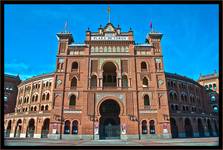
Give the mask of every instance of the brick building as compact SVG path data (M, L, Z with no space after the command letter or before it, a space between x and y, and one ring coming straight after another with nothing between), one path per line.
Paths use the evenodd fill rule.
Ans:
M178 80L178 76L169 74L164 72L164 68L161 44L162 33L156 32L150 32L147 37L149 44L135 44L133 33L131 29L126 32L122 32L120 26L116 27L111 23L107 23L105 27L100 26L96 32L86 30L86 38L84 44L79 44L75 43L72 34L68 32L62 32L57 34L58 40L58 50L56 62L56 70L54 73L35 77L24 81L18 86L19 89L17 98L16 113L5 115L4 125L5 129L5 135L8 137L31 137L38 138L45 137L57 139L61 138L66 139L115 139L162 138L200 136L196 125L200 123L199 118L202 118L201 122L205 129L203 132L206 136L210 136L205 128L207 119L218 121L217 117L210 115L210 106L205 103L209 100L205 90L194 81L184 78L180 78L179 81L183 81L188 89L192 82L192 88L196 87L201 92L194 98L200 99L196 102L206 106L201 108L199 107L193 109L195 113L173 113L170 109L174 103L181 107L183 103L180 97L181 90L177 88L178 98L174 97L176 101L172 104L171 87L167 84L171 80ZM179 134L173 131L177 125ZM186 110L192 109L192 103L188 109L185 105ZM211 121L211 125L214 130L215 124ZM174 122L175 118L175 127L169 123ZM193 128L192 134L187 131ZM213 136L217 135L212 129ZM178 115L182 118L177 119ZM187 93L189 99L189 90ZM205 111L205 115L201 114ZM184 124L178 124L179 122Z
M5 74L4 77L4 114L9 113L11 113L15 111L16 102L18 90L17 87L18 85L21 81L19 77L20 76L15 76L7 74Z
M170 119L171 125L172 137L176 138L177 137L201 137L214 136L218 136L219 132L219 128L218 124L219 124L218 112L213 111L212 107L213 101L212 95L208 92L205 88L195 81L186 77L176 74L169 73L165 73L167 82L168 96L168 100L170 112ZM218 95L215 95L215 103L218 103Z

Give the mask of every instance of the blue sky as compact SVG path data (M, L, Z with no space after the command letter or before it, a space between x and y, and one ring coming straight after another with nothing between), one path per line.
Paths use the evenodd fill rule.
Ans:
M144 43L146 35L150 31L148 22L152 21L154 30L164 33L161 43L164 59L164 65L165 71L180 74L197 80L200 74L204 74L213 73L215 69L218 73L219 53L219 41L218 36L219 32L218 11L218 5L211 4L193 5L172 5L137 5L135 4L121 5L110 5L111 9L111 21L115 26L120 25L122 31L128 31L130 26L134 32L135 43ZM56 33L64 30L64 24L68 19L68 30L72 33L76 43L83 43L85 38L85 30L89 27L91 31L96 31L100 25L105 26L108 21L107 12L107 5L54 5L24 5L5 5L4 24L5 28L4 33L4 42L5 46L4 51L4 64L5 73L13 74L15 75L19 74L22 80L45 73L49 73L55 71L57 47L57 43Z

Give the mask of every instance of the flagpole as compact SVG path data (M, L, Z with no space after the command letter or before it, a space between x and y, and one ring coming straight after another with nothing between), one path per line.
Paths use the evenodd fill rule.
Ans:
M108 23L110 23L110 5L108 3Z

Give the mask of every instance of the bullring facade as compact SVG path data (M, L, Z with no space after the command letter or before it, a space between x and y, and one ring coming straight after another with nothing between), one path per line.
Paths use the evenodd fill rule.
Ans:
M6 114L4 119L5 137L19 137L23 138L28 137L38 138L69 139L129 139L187 137L218 136L218 121L217 114L212 112L208 93L204 88L194 81L178 75L173 75L164 72L164 68L161 44L162 33L156 32L150 32L147 37L148 44L135 44L133 33L131 29L126 32L121 32L120 26L116 27L109 22L105 27L100 26L97 32L86 31L86 38L84 44L76 44L71 33L67 32L61 32L57 34L58 40L58 49L56 63L56 69L54 73L34 77L24 81L18 86L18 93L15 113Z

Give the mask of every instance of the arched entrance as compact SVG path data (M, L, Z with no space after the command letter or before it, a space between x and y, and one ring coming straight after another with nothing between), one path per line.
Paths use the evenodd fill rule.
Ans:
M209 118L207 121L209 134L211 136L213 136L213 132Z
M204 137L204 129L201 119L198 119L198 125L199 137Z
M99 127L99 139L120 139L120 120L119 116L120 112L120 108L118 103L115 101L110 99L105 101L101 104L99 109L101 117L100 116Z
M12 121L10 120L9 120L6 131L6 133L5 137L9 137L10 136L11 128Z
M41 134L41 138L47 138L49 133L49 127L50 119L48 118L46 119L45 119L43 124Z
M108 62L104 64L103 69L103 87L115 87L117 86L117 82L116 77L117 76L116 73L117 68L116 68L115 64L111 62Z
M21 130L22 126L22 120L20 118L17 122L15 130L14 137L20 137Z
M219 134L219 132L216 121L215 119L214 124L217 137Z
M170 118L171 129L172 135L173 138L177 138L178 136L178 128L176 122L174 118Z
M30 119L28 125L26 135L26 137L33 138L34 137L35 125L35 120L34 119Z
M185 120L185 124L184 128L185 126L185 131L186 137L193 137L193 130L190 119L186 118Z

